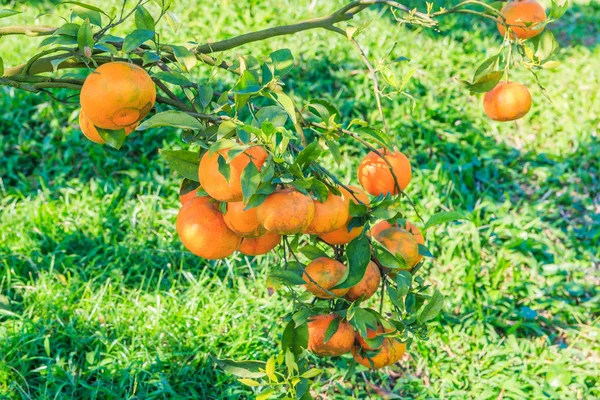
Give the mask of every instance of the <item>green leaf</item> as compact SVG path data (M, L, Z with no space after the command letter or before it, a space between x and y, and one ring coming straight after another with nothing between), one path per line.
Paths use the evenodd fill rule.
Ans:
M136 9L135 16L135 24L137 29L142 30L155 31L155 22L152 16L143 5L139 5Z
M283 109L281 107L272 105L273 106L266 106L260 109L256 114L259 123L261 126L263 122L268 121L272 123L276 127L284 126L287 120L288 116L287 112Z
M148 41L153 39L155 34L154 31L141 29L137 29L126 36L123 43L123 49L122 49L124 53L129 53L137 48L144 43Z
M412 286L412 274L408 271L397 271L396 278L394 279L397 285L398 290L401 297L406 296L409 292Z
M382 245L376 240L372 240L371 244L376 257L382 265L388 268L393 269L409 269L409 266L399 256L392 253L386 248Z
M266 363L265 368L265 372L270 381L277 381L277 377L275 375L275 357L271 356Z
M0 18L4 18L9 17L20 13L22 12L6 9L0 9Z
M200 130L205 127L195 118L183 112L174 110L167 111L156 114L143 122L138 126L137 130L144 130L155 127L162 126L169 126L177 128L196 130Z
M557 19L561 17L565 14L567 10L569 5L567 0L564 1L562 5L558 5L554 0L552 0L552 5L549 14L549 19L553 20Z
M556 388L562 387L564 388L569 386L572 380L572 374L568 367L564 365L558 364L552 364L546 374L546 381L551 387Z
M202 108L202 110L205 110L211 102L214 93L212 87L206 85L202 85L198 87L198 95L196 99L196 102L200 104Z
M77 1L65 0L67 1L63 1L59 4L73 4L78 6L84 9L97 12L102 14L110 18L110 15L105 12L105 11L98 7L90 5L89 4Z
M282 338L282 349L289 349L293 354L297 355L302 353L304 348L305 350L308 346L308 325L305 323L300 325L296 327L294 322L295 321L291 320L286 327L283 333Z
M312 181L311 188L310 188L317 200L317 201L321 202L325 202L327 199L330 193L328 188L325 184L318 180L313 178Z
M306 283L301 275L302 271L298 275L298 271L292 270L287 270L278 269L270 271L269 276L284 283L291 285L305 285Z
M426 246L419 243L418 246L419 254L426 257L433 258L434 258L431 252L430 251Z
M199 182L195 181L185 178L184 177L180 186L179 193L180 196L184 195L193 191L197 192L200 187Z
M335 317L331 322L326 330L324 338L324 343L327 343L331 338L338 330L340 322L340 318Z
M266 199L268 196L268 194L253 194L249 199L246 204L246 206L243 210L248 210L257 207L263 203Z
M258 169L253 162L249 162L242 172L240 179L242 188L243 199L245 203L256 191L260 183L260 174Z
M274 389L266 389L256 396L256 400L266 400L272 397L276 392Z
M4 74L4 63L2 57L0 57L0 76L3 76Z
M435 290L433 295L417 319L421 322L424 323L431 320L435 318L441 310L443 306L444 297L439 291Z
M195 85L189 79L180 73L175 71L161 71L153 74L153 79L159 79L168 83L169 83L185 87L192 87Z
M301 308L300 310L293 314L292 318L294 322L296 327L297 327L302 324L305 324L310 314L310 310L307 308Z
M91 58L86 55L86 53L91 56L91 52L94 47L94 41L90 23L89 19L86 19L79 29L77 35L77 40L78 46L80 53L87 58ZM86 51L87 46L87 53Z
M296 124L297 122L296 114L296 110L293 102L291 98L282 92L276 92L275 94L277 102L280 104L287 113L292 122L292 123Z
M320 147L318 141L314 141L307 146L300 152L296 158L296 164L303 170L311 163L319 158L322 152Z
M530 39L533 46L534 46L535 52L536 57L541 61L545 60L551 56L560 47L554 36L550 30L546 29L543 33Z
M55 31L53 35L61 35L73 37L77 37L80 27L80 25L75 23L65 23Z
M274 72L276 77L280 77L286 74L293 68L294 64L294 57L289 49L280 49L270 54L271 61L274 67Z
M230 179L230 167L225 158L221 155L219 155L218 158L218 170L221 175L225 178L228 183Z
M494 70L495 67L499 58L499 54L497 54L491 57L490 57L484 61L482 63L477 69L474 75L473 80L474 81L476 81L483 76Z
M171 46L174 54L177 60L181 66L184 72L188 72L196 65L197 61L195 54L190 51L190 50L183 46Z
M365 235L361 235L349 242L346 248L346 254L348 261L348 270L349 270L347 278L341 283L335 286L334 289L349 288L359 283L364 276L367 267L371 258L371 247L368 239Z
M173 13L169 11L165 15L166 18L168 23L174 31L175 32L177 32L181 24L181 22L177 16ZM217 65L219 64L221 63L217 63Z
M325 100L321 99L311 99L308 105L309 110L315 115L319 117L324 121L329 121L332 115L334 119L338 124L341 119L341 115L337 108L331 103Z
M157 53L149 51L145 51L142 57L144 66L148 64L152 64L157 62L161 59L160 58Z
M333 158L337 165L340 166L342 162L342 159L340 150L339 145L337 142L327 139L326 140L325 139L327 146L330 151Z
M85 21L87 18L90 22L90 23L100 27L102 26L102 19L100 11L102 10L96 8L96 7L84 5L83 3L71 2L69 3L79 4L79 6L73 7L72 11L74 15Z
M121 148L126 138L125 129L115 130L108 130L97 127L96 128L100 136L104 141L108 145L118 150Z
M393 143L389 135L386 134L382 131L374 128L368 127L361 127L356 129L356 133L361 133L366 135L377 142L377 143L390 150L393 150Z
M254 387L259 386L261 386L264 385L259 382L252 379L246 378L239 378L238 381L243 384L249 386Z
M461 81L471 92L478 93L484 93L489 91L493 89L503 77L505 71L494 71L480 77L476 82L472 84L465 81Z
M170 167L182 175L186 178L195 182L199 182L198 174L199 156L197 152L194 152L182 150L161 150L160 155L166 160Z
M323 370L321 369L313 368L305 372L300 376L303 378L304 378L308 379L313 378L323 373Z
M264 369L266 365L265 362L259 361L237 361L229 359L218 359L211 356L211 360L219 367L225 371L236 376L243 378L261 378L265 376L265 373L260 371L260 369Z
M306 257L311 260L318 258L324 257L328 257L328 255L320 248L314 245L304 245L300 250L301 253Z
M232 91L232 93L242 95L247 95L254 94L258 93L261 89L261 87L256 77L249 71L245 70L241 77L239 79Z
M471 220L470 216L469 216L462 212L451 211L449 212L441 212L437 213L430 217L430 218L426 223L423 229L426 230L434 226L441 224L459 220Z

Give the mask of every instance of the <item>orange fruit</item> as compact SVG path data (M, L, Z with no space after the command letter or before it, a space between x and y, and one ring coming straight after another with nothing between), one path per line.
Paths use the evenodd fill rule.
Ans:
M355 227L348 231L348 223L352 217L348 216L347 222L340 228L331 232L319 235L320 238L331 245L343 245L348 243L360 235L363 229L362 227ZM341 186L340 189L344 200L348 205L351 201L358 204L357 198L365 205L369 205L369 199L364 190L356 186L348 186L353 192L353 194Z
M338 261L327 257L321 257L313 260L307 265L303 274L303 278L306 283L305 288L318 298L329 299L334 298L324 290L332 292L335 295L339 297L343 296L347 293L349 289L339 289L329 290L339 283L341 279L345 276L347 267Z
M303 194L292 188L277 190L268 196L264 202L256 208L257 218L267 231L284 235L296 234L305 230L310 224L314 216L315 205L311 197Z
M220 154L226 161L228 149L222 149L211 154L210 152L205 153L201 159L199 166L198 173L200 184L209 195L219 201L232 202L238 202L242 200L241 174L251 160L256 166L260 170L269 155L266 150L259 146L252 146L243 152L235 156L229 163L230 171L229 181L219 172L218 161Z
M256 208L252 208L244 211L245 206L243 202L231 202L227 204L227 209L224 215L225 222L232 231L238 235L247 238L255 238L263 235L267 230L258 222L256 214Z
M303 233L317 235L334 231L344 226L348 220L349 212L348 205L342 197L330 193L324 203L317 200L314 201L314 217L310 224Z
M94 125L90 120L85 114L83 110L81 110L79 116L79 122L80 128L85 136L90 140L96 143L100 144L104 144L105 142L100 135ZM137 128L138 124L137 123L132 126L126 127L124 129L127 136L133 132Z
M362 365L368 368L378 369L395 363L401 359L406 350L406 345L394 338L384 338L383 342L377 353L372 356L362 355L359 346L353 346L352 353L355 360Z
M196 197L197 193L197 191L195 190L193 190L189 192L179 196L180 201L182 205L186 204L187 202Z
M359 182L364 189L373 196L377 196L381 194L391 194L395 195L399 192L395 184L394 178L387 163L385 162L384 158L388 160L397 179L399 185L402 190L405 190L411 179L412 173L410 163L407 157L399 151L391 152L385 149L379 149L378 152L384 156L383 158L374 152L368 153L361 162L358 169L358 178Z
M326 343L325 336L330 323L336 318L340 318L332 314L326 315L318 315L309 318L308 327L309 334L308 349L318 356L339 356L348 352L352 349L354 341L354 330L349 322L345 321L340 321L337 330Z
M350 288L345 296L346 299L350 301L354 301L362 297L365 300L373 296L378 290L381 280L381 276L379 268L373 261L370 261L365 271L363 278L355 285Z
M393 254L399 254L404 260L408 267L413 267L418 263L421 257L418 251L418 244L414 236L409 232L401 228L391 227L380 232L375 238L386 248Z
M483 104L485 112L490 119L497 121L512 121L521 118L527 114L531 107L532 100L529 90L522 84L514 82L500 82L490 91L485 94L483 100Z
M216 204L206 200L206 197L195 197L184 205L180 210L177 217L176 226L179 237L186 248L193 253L201 257L208 259L218 259L226 257L232 254L239 246L241 238L231 231L224 222L223 217Z
M356 332L355 338L358 343L358 346L364 350L373 351L379 348L383 345L383 339L380 345L376 347L371 347L361 335L359 332ZM383 326L379 325L376 331L370 328L367 328L367 339L374 339L375 337L387 332L391 332L391 330L384 330Z
M511 38L527 39L538 35L543 32L543 28L536 30L536 24L546 20L546 15L543 7L536 0L514 0L506 3L501 10L501 14L504 18L511 31ZM499 22L496 27L504 38L506 32L506 28L503 23Z
M100 66L87 77L80 92L80 100L82 109L91 122L96 126L105 129L116 130L129 127L138 123L147 115L154 105L156 98L156 89L153 81L144 69L134 64L125 62L110 62Z
M241 253L249 256L253 256L265 254L272 250L280 243L281 237L280 235L273 233L268 232L263 235L259 237L253 238L243 238L238 248Z
M418 244L424 245L425 243L424 237L418 227L410 222L406 221L405 229L413 235ZM393 226L387 221L381 221L374 225L371 229L371 236L376 237L381 232ZM417 263L421 261L422 257L423 256L419 255ZM394 227L398 227L398 224L395 224Z

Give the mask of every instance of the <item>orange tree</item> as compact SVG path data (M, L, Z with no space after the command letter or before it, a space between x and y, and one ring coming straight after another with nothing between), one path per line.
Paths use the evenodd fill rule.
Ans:
M526 86L509 80L511 67L521 66L536 75L539 70L557 65L551 58L558 46L545 25L564 14L566 7L553 4L548 14L535 0L516 0L508 3L467 0L436 11L429 2L423 10L412 9L392 0L354 0L328 16L248 33L218 42L182 45L162 42L157 26L165 20L174 27L177 23L168 0L140 0L110 13L82 2L64 1L71 11L69 22L58 27L38 26L1 26L0 35L44 36L39 53L32 55L24 64L5 69L0 57L0 85L57 97L54 88L79 92L81 132L92 141L120 149L128 134L156 127L183 129L181 140L190 149L160 152L169 165L184 177L179 191L182 207L176 220L177 233L187 249L205 259L223 259L237 251L250 256L276 251L281 261L270 269L267 283L271 291L282 289L292 302L278 353L266 361L213 360L223 369L240 377L241 383L262 388L259 397L309 398L309 381L322 371L310 367L307 351L326 358L351 353L355 362L374 369L397 363L413 340L427 340L428 325L442 308L443 298L418 272L426 257L433 257L425 245L425 232L435 225L466 218L461 211L436 213L424 221L412 200L404 192L412 179L411 159L397 149L382 112L382 98L403 93L408 76L398 79L387 65L398 60L385 59L374 67L358 43L361 27L351 26L353 16L374 5L386 8L399 22L437 28L437 18L456 13L469 14L496 23L503 43L500 52L482 61L471 81L461 81L472 93L484 93L483 110L492 119L505 122L523 117L533 102ZM286 95L285 76L295 65L291 50L279 48L266 57L243 55L228 61L224 52L247 43L318 28L325 29L349 42L369 71L381 120L377 125L361 120L346 121L333 103L318 98L302 101ZM331 157L339 164L342 158L338 141L344 136L369 150L357 169L358 187L339 181L334 172L322 166L322 157ZM238 75L236 84L220 94L213 87L195 82L187 74L196 67ZM114 35L114 28L132 19L136 28L123 37ZM85 80L60 72L76 68L90 71ZM17 11L0 10L0 17L9 17ZM406 221L407 211L413 210L416 220Z

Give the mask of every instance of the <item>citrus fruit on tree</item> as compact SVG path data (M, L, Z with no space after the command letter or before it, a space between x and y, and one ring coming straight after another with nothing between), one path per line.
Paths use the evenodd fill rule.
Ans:
M310 224L303 233L317 235L334 231L345 225L348 219L348 206L342 197L330 193L324 203L317 200L314 201L314 215Z
M406 221L404 228L413 235L418 244L424 245L425 243L424 237L418 227L410 222ZM371 236L376 237L381 232L389 228L391 228L392 226L389 222L384 220L377 223L371 229ZM417 264L421 261L422 257L419 253ZM392 227L399 227L400 226L396 223Z
M293 188L287 188L277 190L268 196L262 204L257 207L256 215L258 220L267 231L284 235L290 235L299 233L306 230L313 218L315 208L313 200L310 196L301 193Z
M543 7L535 0L514 0L506 3L501 10L501 14L504 18L511 32L510 36L514 39L516 37L520 39L526 39L537 36L543 32L543 27L537 27L536 25L546 20L546 15ZM497 27L501 35L505 37L506 29L504 23L498 22Z
M348 216L347 222L340 228L331 232L319 235L320 238L330 245L343 245L348 243L360 235L364 227L354 227L349 230L349 225L348 224L353 217ZM351 202L357 204L361 203L367 205L369 204L369 199L364 190L356 186L348 186L352 191L354 193L351 193L343 187L339 187L344 201L348 204Z
M339 297L343 296L348 292L349 288L341 289L331 289L339 283L341 279L345 276L347 267L339 261L325 257L320 257L311 261L304 270L303 279L306 283L305 288L318 298L327 299L333 298L333 296L325 291L326 290Z
M390 194L397 195L399 191L395 183L394 174L401 189L405 190L411 180L412 172L409 160L404 154L398 151L391 152L391 151L384 149L377 150L383 157L372 151L365 156L358 167L358 180L362 187L369 193L374 196L385 195ZM389 162L389 164L385 160Z
M419 253L418 244L414 236L409 232L401 228L391 227L380 232L375 238L386 248L392 253L395 254L400 255L408 267L412 267L416 265L421 258Z
M79 115L79 122L80 128L82 132L87 138L93 142L100 144L104 144L105 142L94 125L86 115L82 108ZM136 128L138 124L135 124L124 128L125 133L127 136L133 132Z
M238 248L241 253L250 256L255 256L265 254L272 250L280 243L281 237L280 235L275 233L268 232L263 235L255 238L243 238Z
M218 259L226 257L232 254L238 247L241 241L241 237L232 232L227 226L224 221L223 216L216 204L210 201L206 201L206 197L196 197L183 205L179 212L176 223L176 229L181 241L188 250L201 257L208 259Z
M363 277L358 283L350 288L344 297L350 301L354 301L362 297L365 300L373 296L377 291L381 282L381 274L378 266L371 260L368 264Z
M395 338L384 338L381 346L373 351L365 351L359 346L354 346L352 352L354 359L360 364L368 368L378 369L395 363L401 359L406 350L406 345Z
M521 118L527 114L531 107L532 100L529 90L522 84L514 82L500 82L491 90L484 95L483 102L484 109L489 118L496 121L512 121Z
M224 220L228 227L235 233L240 236L247 238L256 238L266 233L266 230L259 222L256 215L256 208L252 208L245 210L245 206L243 202L231 202L226 204L226 211L224 214Z
M82 109L91 122L96 126L104 129L117 130L133 126L138 123L147 115L154 105L156 98L156 89L153 81L144 69L132 63L124 62L109 62L98 67L87 77L81 89L80 100Z
M384 338L385 338L384 334L393 331L390 329L384 329L383 326L379 325L376 331L370 328L367 328L367 338L363 338L360 333L361 332L356 332L355 338L358 346L363 350L372 351L378 349L382 346ZM368 339L369 343L366 343Z
M318 315L308 318L308 330L309 334L308 345L308 349L318 356L339 356L352 350L355 338L354 330L349 322L342 320L334 314L329 314L325 315ZM331 323L337 319L339 324L331 337L326 341L326 336L327 330Z
M241 175L244 168L252 161L259 171L269 155L266 150L259 146L253 146L234 156L229 162L229 180L224 176L219 169L219 157L223 158L222 162L227 160L227 154L230 149L224 149L214 152L206 152L201 159L198 170L198 175L201 185L210 196L217 200L227 202L239 202L243 198L242 194Z

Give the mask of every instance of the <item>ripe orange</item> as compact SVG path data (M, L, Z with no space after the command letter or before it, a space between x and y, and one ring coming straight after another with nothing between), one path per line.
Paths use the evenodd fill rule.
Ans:
M365 300L373 296L378 290L381 279L379 268L373 261L370 261L363 277L355 286L351 287L345 296L346 299L350 301L354 301L362 297Z
M362 355L359 346L353 346L352 353L355 360L362 365L368 368L378 369L395 363L401 359L406 350L406 345L394 338L385 338L377 354L372 356Z
M314 217L310 224L304 232L304 233L317 235L334 231L344 226L348 220L349 213L348 209L348 205L341 196L337 196L331 193L330 192L326 202L314 201Z
M532 100L529 90L522 84L514 82L499 82L495 88L485 94L483 100L484 109L489 118L496 121L511 121L521 118L527 114L531 107Z
M219 172L218 161L220 155L227 160L227 153L229 149L223 149L217 152L212 153L208 152L203 155L199 165L198 174L201 185L209 195L219 201L232 202L238 202L242 200L242 188L240 178L244 169L251 160L257 167L259 171L269 155L266 150L259 146L252 146L243 152L235 156L229 163L230 171L229 181Z
M257 207L257 220L264 226L267 231L284 235L289 235L299 233L305 230L311 222L314 216L315 205L311 197L303 194L292 188L277 190L269 195L263 203Z
M279 243L281 239L280 235L273 233L268 232L263 235L259 237L253 238L243 238L238 248L241 253L249 256L253 256L265 254L275 248Z
M182 242L187 249L198 256L208 259L218 259L226 257L232 254L239 246L241 238L231 231L224 222L222 213L219 210L217 205L209 201L204 197L195 197L184 205L180 210L177 217L176 228Z
M379 348L384 344L382 339L380 346L371 347L361 335L359 332L356 332L355 338L358 343L359 347L365 350L371 351L375 350ZM379 336L387 332L391 332L391 330L387 330L382 327L384 326L379 325L376 331L370 328L367 328L367 339L373 339L377 336Z
M255 238L263 235L267 230L258 222L256 214L256 208L252 208L244 211L245 206L243 202L231 202L227 204L227 210L224 215L225 222L232 231L238 235L247 238Z
M399 192L395 184L394 178L388 165L383 158L374 152L370 152L364 157L359 166L358 171L358 178L359 182L364 189L373 196L377 196L381 194L391 194L395 195ZM407 157L399 151L391 152L385 149L378 149L379 153L383 155L389 162L396 177L401 190L405 190L411 179L412 173L410 163Z
M380 232L375 238L392 253L401 255L408 267L412 267L416 265L420 259L420 257L418 250L418 244L414 236L407 231L401 228L391 227Z
M516 0L507 2L502 8L501 13L512 32L510 36L514 39L516 35L520 39L526 39L537 36L543 32L543 28L536 30L536 24L546 20L546 15L543 7L535 0ZM501 35L505 36L506 30L505 25L499 22L497 27Z
M348 352L352 349L354 341L354 331L350 323L346 321L340 321L337 330L326 343L325 340L325 335L330 324L335 318L340 318L332 314L326 315L319 315L309 318L308 326L309 336L308 349L318 356L339 356Z
M329 244L334 245L342 245L348 243L360 235L362 231L363 227L355 227L348 231L348 222L352 219L349 215L347 222L340 228L331 232L319 235L320 238ZM364 205L369 205L369 199L364 190L356 186L347 186L353 191L353 195L347 190L341 187L340 188L344 200L348 205L351 201L358 205L357 197Z
M418 244L424 245L425 243L424 237L418 227L410 222L406 221L405 229L413 235ZM387 221L381 221L374 225L371 229L371 236L376 237L381 232L393 226ZM419 255L417 263L421 261L422 257L423 256ZM395 224L394 227L398 227L398 224Z
M110 62L100 66L87 77L82 87L80 95L81 106L86 115L95 126L105 129L116 130L129 127L138 123L147 115L154 105L156 97L156 89L153 81L144 69L134 64L125 62Z
M83 110L80 110L79 121L80 128L85 136L90 140L96 143L100 144L104 144L105 142L100 135L94 125L90 120L85 114ZM126 127L124 129L127 136L133 132L137 128L138 124L137 123L132 126Z
M306 283L305 288L318 298L329 299L334 297L322 289L328 290L338 297L344 296L350 289L339 289L329 290L339 283L341 279L345 276L347 267L338 261L327 257L321 257L313 260L306 266L303 278Z

